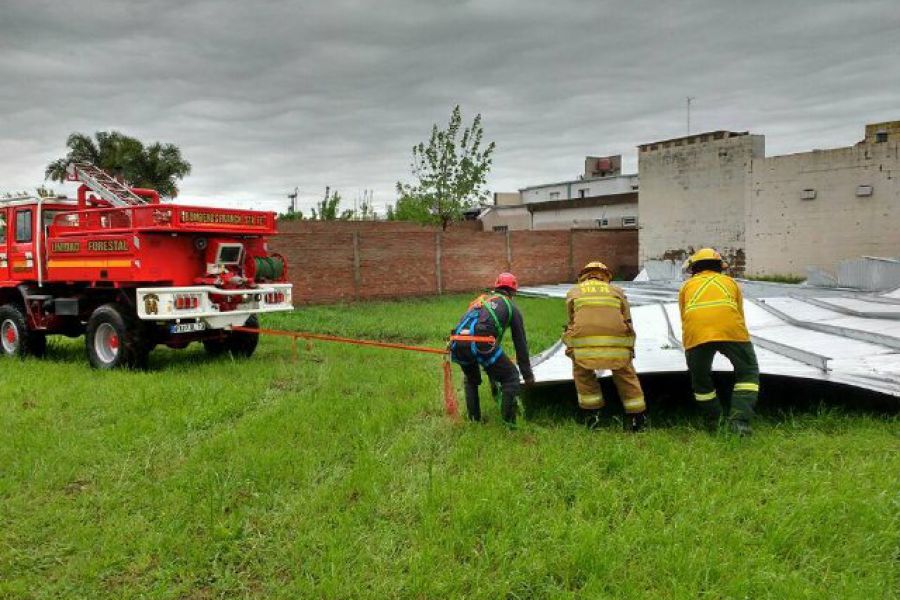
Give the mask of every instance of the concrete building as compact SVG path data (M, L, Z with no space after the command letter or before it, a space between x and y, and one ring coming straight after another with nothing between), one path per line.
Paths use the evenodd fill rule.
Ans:
M480 216L484 229L497 231L523 229L548 230L614 228L633 228L638 226L638 175L621 175L621 155L603 157L586 156L582 175L576 179L527 187L520 190L518 194L498 193L494 195L494 206L487 208Z
M495 206L521 206L522 203L521 196L518 192L495 192L493 195Z
M640 201L640 259L682 259L699 247L711 246L720 250L736 271L756 275L784 275L805 276L808 265L834 271L840 261L867 255L900 257L900 185L896 176L900 169L900 121L867 125L865 138L854 146L766 158L764 136L720 131L639 145Z
M781 274L806 275L806 266L816 266L835 272L840 261L865 256L900 257L900 153L900 122L866 126L866 138L855 146L771 157L754 160L746 210L746 244L748 272L758 274Z
M710 246L719 250L730 264L741 270L745 259L745 202L753 158L764 157L764 137L743 132L717 131L640 145L638 154L641 182L639 216L641 226L639 248L641 265L648 259L666 259L683 260L696 248Z
M638 178L637 174L621 175L621 155L604 157L586 157L583 173L577 179L525 187L520 190L521 202L525 204L558 201L634 193L638 191Z
M484 231L503 231L530 230L532 226L531 212L523 205L519 204L517 205L497 205L488 207L482 211L479 217Z

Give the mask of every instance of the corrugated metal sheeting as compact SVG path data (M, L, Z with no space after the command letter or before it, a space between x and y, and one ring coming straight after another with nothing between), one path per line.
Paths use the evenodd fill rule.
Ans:
M890 290L900 286L900 260L892 258L868 257L863 257L859 259L844 261L838 267L837 286L846 287L869 291L877 291Z
M756 347L762 373L839 383L894 396L900 398L900 299L887 294L880 296L836 290L821 290L803 286L775 285L746 282L743 286L745 294L745 316ZM639 373L660 373L686 371L686 366L681 341L681 324L677 301L678 282L656 283L623 282L623 287L633 307L632 313L637 333L635 367ZM546 384L572 380L571 364L560 342L535 358L535 381ZM570 284L523 289L520 293L563 298ZM732 367L723 357L717 356L714 370L729 371Z

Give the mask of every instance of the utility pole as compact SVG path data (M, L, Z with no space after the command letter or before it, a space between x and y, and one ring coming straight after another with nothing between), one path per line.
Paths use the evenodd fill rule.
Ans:
M297 209L297 202L299 191L299 187L295 187L294 192L287 195L290 202L289 209L289 213L295 213Z
M692 96L686 96L686 123L687 135L690 135L691 128L690 123L691 102L696 98Z

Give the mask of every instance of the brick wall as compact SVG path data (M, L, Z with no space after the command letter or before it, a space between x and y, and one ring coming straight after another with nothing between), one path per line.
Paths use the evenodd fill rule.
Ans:
M633 279L638 273L638 256L639 250L637 229L609 229L601 231L586 230L578 231L572 231L572 263L574 267L573 279L579 269L589 262L596 260L601 260L611 269L614 275L624 279Z
M409 223L387 222L318 223L292 222L279 225L281 233L270 240L270 250L283 254L287 259L296 303L324 303L367 299L426 295L477 290L489 286L500 271L512 270L523 286L571 281L582 266L592 260L602 260L618 275L631 278L637 273L638 234L636 229L615 230L482 232L454 226L446 232Z

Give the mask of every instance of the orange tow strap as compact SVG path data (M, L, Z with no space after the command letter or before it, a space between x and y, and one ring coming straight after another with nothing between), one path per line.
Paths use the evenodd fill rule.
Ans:
M445 349L369 340L363 340L329 335L304 332L234 326L230 329L235 331L288 337L292 338L292 350L295 360L297 356L296 339L302 339L335 342L355 345L376 347L424 353L444 356L443 367L443 392L445 408L448 415L454 418L458 417L458 403L452 381L452 367L449 357L449 351ZM453 341L495 342L494 337L484 336L450 336Z
M463 335L457 335L455 334L450 336L450 341L466 341L480 343L496 343L496 338L492 336Z

